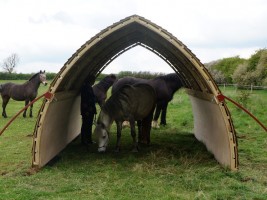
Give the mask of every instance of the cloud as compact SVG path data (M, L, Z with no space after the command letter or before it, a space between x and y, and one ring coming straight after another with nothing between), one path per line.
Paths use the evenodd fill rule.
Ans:
M61 11L59 12L58 12L54 14L49 16L45 14L43 14L37 18L31 17L33 16L29 17L29 22L35 24L44 24L55 21L56 22L61 22L63 24L72 24L73 22L71 18L67 13Z
M35 65L40 64L56 72L78 48L97 33L114 23L124 18L134 14L140 15L150 20L168 31L180 40L191 49L202 62L207 62L227 56L231 56L240 55L241 57L250 55L260 48L266 48L267 34L267 26L265 26L267 15L267 1L263 0L218 0L214 1L206 0L198 1L200 0L152 0L115 0L111 1L101 0L60 0L54 1L50 0L42 1L26 0L22 1L10 0L2 0L0 3L0 22L1 26L0 49L0 62L12 53L17 53L22 59L16 71L35 70ZM133 65L139 70L147 67L151 71L155 69L162 70L169 69L169 67L159 61L155 55L145 49L139 50L132 49L119 57L108 66L118 69L122 69L129 65L130 70ZM139 58L135 61L133 58L135 57Z

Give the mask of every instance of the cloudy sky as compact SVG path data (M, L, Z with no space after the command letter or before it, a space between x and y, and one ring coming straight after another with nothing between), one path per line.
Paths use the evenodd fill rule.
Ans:
M18 53L20 60L15 72L23 72L27 73L36 72L42 69L51 72L58 72L67 60L79 47L92 37L108 26L133 14L140 15L162 27L174 35L181 41L204 63L227 57L238 56L247 58L258 49L267 47L267 0L262 0L0 0L0 63L13 53ZM104 72L109 73L116 73L123 70L162 72L167 73L173 71L165 62L149 51L141 47L137 47L123 54L111 63Z

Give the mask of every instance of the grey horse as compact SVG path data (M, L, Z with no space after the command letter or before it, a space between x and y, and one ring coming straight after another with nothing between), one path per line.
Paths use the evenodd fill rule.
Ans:
M156 94L153 88L149 84L141 84L127 85L123 86L109 98L103 106L99 115L96 126L94 132L98 138L98 152L105 152L109 141L109 130L114 120L117 126L117 136L116 151L118 152L120 148L120 141L121 137L122 123L126 120L130 122L131 131L131 135L133 140L133 151L138 151L138 143L136 137L135 125L135 121L139 121L140 126L144 121L144 124L148 125L147 129L141 129L148 132L141 134L149 137L151 127L151 123L153 115L153 111L155 107L156 103Z
M182 81L179 78L176 73L170 73L170 74L158 76L156 78L152 79L144 79L132 77L125 77L120 79L115 83L114 84L112 88L112 93L117 91L121 87L126 84L133 85L131 84L142 83L146 83L150 85L155 89L157 97L157 104L156 109L153 120L152 126L154 127L158 127L158 119L160 115L160 111L161 113L161 123L162 125L166 125L166 116L168 103L172 100L174 93L182 87L183 85Z

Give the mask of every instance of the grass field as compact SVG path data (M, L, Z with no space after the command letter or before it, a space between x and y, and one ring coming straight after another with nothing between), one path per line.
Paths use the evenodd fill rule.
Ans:
M94 145L88 149L80 145L79 140L74 141L60 153L58 162L48 165L36 172L31 169L31 159L32 135L36 118L41 102L37 102L34 106L34 118L23 118L22 114L0 137L0 199L110 199L249 199L267 199L267 134L259 125L230 103L227 104L231 112L238 138L239 158L240 165L238 172L233 172L219 165L203 144L197 141L193 135L193 118L190 101L186 93L182 90L175 94L173 101L169 104L167 118L167 126L151 130L151 146L142 146L139 153L131 153L131 139L128 128L123 130L122 141L122 151L118 154L113 152L115 141L115 127L112 128L112 139L107 153L103 154L97 153L97 146ZM267 126L266 110L267 98L267 91L237 91L233 88L222 88L222 92L227 96L240 102ZM8 119L0 118L0 127L4 126L16 112L22 108L24 103L11 100L7 108ZM48 87L40 86L39 95L45 92Z

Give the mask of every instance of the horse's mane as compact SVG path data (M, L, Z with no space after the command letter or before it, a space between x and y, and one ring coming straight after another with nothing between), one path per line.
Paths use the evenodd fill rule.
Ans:
M121 100L123 100L127 102L128 95L129 91L128 89L132 88L132 86L127 84L125 85L124 85L108 99L102 108L102 110L103 110L111 115L115 113L116 111L115 109L118 107L122 107L121 102Z
M39 73L40 75L40 72L39 72L35 74L30 77L28 81L30 81L35 78Z
M110 115L115 114L113 113L117 111L115 109L119 103L120 104L121 104L119 100L117 99L119 98L112 98L114 99L110 99L107 101L105 103L101 109L102 110L106 113L108 113Z

